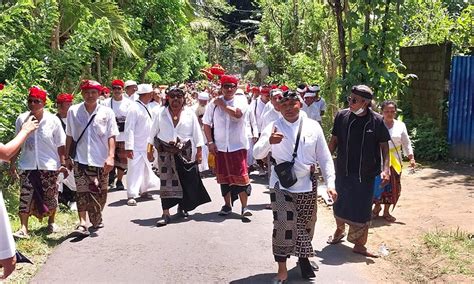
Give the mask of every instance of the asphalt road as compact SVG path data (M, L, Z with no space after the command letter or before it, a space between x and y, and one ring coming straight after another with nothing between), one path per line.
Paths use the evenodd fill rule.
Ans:
M270 199L263 180L254 176L253 191L249 201L249 206L253 213L250 222L243 222L240 217L240 203L236 201L233 214L223 218L217 215L223 203L218 185L213 178L205 178L204 183L213 201L194 210L188 220L173 218L174 223L160 229L154 225L161 214L161 205L158 194L155 201L138 201L138 206L129 208L126 204L126 191L109 192L108 205L104 211L104 228L82 240L68 239L56 248L45 264L32 281L34 283L132 283L270 283L276 272L276 264L273 260L271 247L272 217L271 211L264 209ZM360 268L374 262L353 253L347 243L329 246L324 242L334 229L330 211L319 204L318 220L313 243L317 256L314 260L320 267L313 282L326 283L367 283L372 281L363 277ZM301 278L299 269L296 265L296 258L292 257L288 262L290 283L309 283Z

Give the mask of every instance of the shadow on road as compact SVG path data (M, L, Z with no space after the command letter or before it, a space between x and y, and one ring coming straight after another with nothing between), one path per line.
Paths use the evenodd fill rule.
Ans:
M406 223L398 221L392 222L390 222L379 216L379 217L376 218L372 220L370 228L374 228L386 226L406 225Z
M367 264L375 264L374 260L358 254L352 253L352 248L341 244L335 245L328 245L320 251L315 251L317 257L321 258L321 263L328 265L341 265L347 263L359 263L364 262Z
M208 213L199 213L191 214L186 218L181 217L176 214L171 216L171 223L168 225L178 224L192 221L199 222L207 222L220 223L230 219L237 220L241 220L245 223L251 222L251 219L246 218L242 218L240 214L232 213L227 216L220 216L215 212L210 212ZM159 217L152 217L154 218L142 219L137 219L131 220L131 222L140 226L149 227L155 227Z
M276 277L276 271L273 273L265 273L253 275L248 277L231 281L229 284L244 284L271 283L274 277ZM301 273L299 268L300 267L296 266L289 270L288 271L288 283L315 283L317 278L317 271L316 274L316 278L313 280L308 280L301 277ZM276 264L274 269L276 270Z

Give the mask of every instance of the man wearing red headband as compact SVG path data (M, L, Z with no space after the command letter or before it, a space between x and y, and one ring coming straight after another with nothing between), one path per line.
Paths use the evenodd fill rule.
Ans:
M124 82L121 80L113 80L111 84L112 86L112 97L105 100L104 105L112 109L115 115L117 125L120 134L116 138L115 149L115 169L111 171L109 175L109 185L112 187L115 177L115 170L117 170L117 180L115 186L116 190L125 190L122 180L124 175L124 172L127 168L127 158L125 150L125 123L128 112L132 105L132 101L124 96Z
M58 230L55 221L55 215L58 204L58 187L57 182L59 171L67 175L67 171L65 167L65 143L66 137L58 118L44 109L47 93L38 87L32 87L29 91L29 95L27 101L29 110L19 116L16 122L16 132L18 133L27 119L32 115L39 123L39 129L32 134L25 142L22 147L21 151L14 156L11 161L11 172L13 177L18 177L16 170L16 159L19 155L18 167L21 171L19 176L21 185L20 194L20 204L19 211L21 228L13 235L18 238L29 238L28 225L29 216L33 215L40 219L44 217L48 217L48 223L47 230L49 234Z
M263 129L262 125L263 123L263 115L265 107L270 100L270 96L269 96L271 88L266 85L259 88L257 87L252 88L252 92L258 96L252 96L256 99L253 99L250 105L250 109L254 114L257 123L257 127L259 135L259 137ZM260 167L259 172L259 176L266 176L266 170L267 166L265 161L261 160L257 160L257 162Z
M204 129L209 149L216 157L216 171L217 181L221 186L221 190L225 203L218 215L227 215L231 213L233 201L240 197L242 208L242 216L247 217L252 215L247 206L247 200L250 193L251 189L246 160L247 158L248 140L246 136L246 128L245 114L248 110L248 103L245 96L235 96L238 82L238 78L224 74L221 78L222 96L217 97L208 107L203 118ZM220 131L212 131L217 128Z
M71 106L68 112L66 132L67 136L66 143L66 149L69 156L66 161L69 171L74 167L74 171L77 190L77 204L80 222L73 234L77 236L86 236L90 235L87 225L87 214L94 229L98 229L103 227L102 218L102 211L106 203L108 187L108 174L114 167L115 138L119 133L113 111L109 108L96 103L102 87L98 82L90 80L84 80L81 86L82 95L84 102Z
M77 210L76 201L76 188L73 171L68 171L68 175L66 176L60 174L59 179L60 180L59 187L59 202L69 207L71 210L75 211ZM73 100L73 95L71 94L62 93L57 96L56 101L57 109L58 111L56 115L60 120L65 134L66 129L67 113L72 104Z

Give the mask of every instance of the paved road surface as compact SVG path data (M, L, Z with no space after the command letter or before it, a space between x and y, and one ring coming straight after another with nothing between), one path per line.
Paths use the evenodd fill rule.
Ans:
M250 207L253 212L250 223L244 223L236 213L225 218L216 214L222 205L219 188L213 177L203 180L213 201L200 207L186 220L182 220L165 227L157 228L155 224L161 212L159 196L155 196L156 200L138 202L138 207L127 207L126 202L126 193L122 191L109 193L108 205L105 209L104 216L105 228L80 241L69 239L62 243L49 258L32 282L37 283L96 283L100 282L143 283L269 283L275 274L276 269L271 250L272 213L264 208L269 198L262 180L255 180L261 184L254 183L252 195L249 200ZM350 248L343 244L332 246L326 246L325 241L334 228L329 211L320 207L313 245L318 254L315 260L321 268L315 280L320 283L366 283L371 281L363 278L359 272L360 267L374 262L350 252ZM296 258L292 257L288 262L290 283L308 283L300 277L299 267L295 266ZM238 200L233 212L241 212Z

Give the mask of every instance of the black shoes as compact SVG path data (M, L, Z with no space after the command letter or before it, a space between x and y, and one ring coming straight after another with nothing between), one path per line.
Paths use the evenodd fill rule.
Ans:
M189 217L189 213L185 210L182 209L181 206L178 205L178 207L177 212L179 216L185 218Z
M117 180L116 183L115 189L118 190L123 190L125 189L123 184L121 180Z
M298 261L300 268L302 277L306 279L310 279L316 277L312 266L308 258L299 258Z

